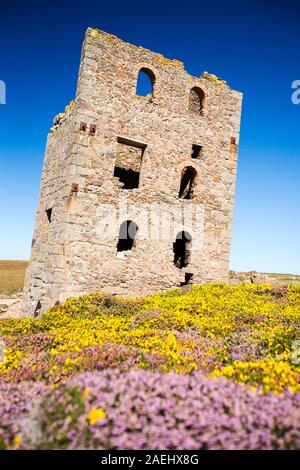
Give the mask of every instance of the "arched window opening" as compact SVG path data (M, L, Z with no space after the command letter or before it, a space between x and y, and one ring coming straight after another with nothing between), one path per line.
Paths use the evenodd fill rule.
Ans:
M182 231L177 234L175 241L173 245L174 259L174 264L177 268L181 269L188 266L190 261L191 253L191 242L192 238L190 234L186 231Z
M182 174L179 195L178 195L180 199L192 199L194 195L194 192L196 184L196 180L197 172L193 167L189 166L183 169Z
M190 112L200 115L202 115L204 106L205 96L204 92L201 88L197 87L195 87L190 90L189 103L189 108Z
M117 252L126 251L131 250L135 245L135 239L138 228L136 224L132 221L128 220L123 222L120 226L118 243L117 244Z
M145 68L141 68L138 74L136 89L136 95L139 96L150 97L153 95L153 91L155 79L155 76L153 72L149 69Z

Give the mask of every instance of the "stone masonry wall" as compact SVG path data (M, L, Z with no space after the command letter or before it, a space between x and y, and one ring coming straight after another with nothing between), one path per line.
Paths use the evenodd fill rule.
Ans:
M60 117L49 135L42 178L31 259L26 279L24 313L31 316L68 297L94 291L99 291L129 296L140 296L180 286L186 279L186 273L192 274L194 283L221 281L227 281L230 246L242 95L213 75L205 73L198 77L189 76L181 62L167 59L160 54L124 42L112 35L88 28L83 46L76 99L73 105ZM191 236L189 265L180 269L175 265L173 248L176 234L184 229ZM117 252L120 223L127 220L133 220L139 229L132 250ZM127 190L114 172L119 163L139 172L137 156L141 158L138 186ZM192 167L196 174L192 199L182 199L178 197L182 174L185 167ZM152 95L136 96L137 75L141 69L150 71L154 82ZM204 96L200 110L194 93L189 94L195 86ZM198 158L191 158L194 143L202 147ZM50 224L45 211L52 207L52 215Z

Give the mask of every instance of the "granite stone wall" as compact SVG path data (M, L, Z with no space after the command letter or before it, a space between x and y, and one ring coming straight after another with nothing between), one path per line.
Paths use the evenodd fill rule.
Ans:
M30 264L26 277L24 303L24 314L36 315L56 302L64 301L67 297L95 291L131 296L140 296L176 287L188 282L200 283L204 282L227 281L236 174L242 94L229 88L226 82L206 72L199 77L189 75L181 62L124 42L116 37L99 30L88 28L83 46L76 98L55 120L47 142ZM133 221L137 229L131 249L119 249L120 224L125 221ZM153 84L152 92L145 96L136 95L136 86L140 69L147 72ZM176 236L182 232L188 235L188 244L179 244L187 262L182 265L175 260ZM187 173L192 175L191 180L181 181Z

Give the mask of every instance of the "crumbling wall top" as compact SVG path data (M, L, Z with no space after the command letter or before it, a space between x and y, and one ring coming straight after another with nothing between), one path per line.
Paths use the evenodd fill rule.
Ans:
M179 67L184 69L184 63L178 60L166 58L166 57L159 53L154 52L141 46L137 46L127 42L121 39L114 35L105 32L99 29L95 28L88 28L86 33L86 37L97 38L102 37L106 40L121 45L125 45L130 48L137 49L153 54L160 60L163 65L171 65Z
M141 46L137 46L127 42L114 35L111 34L97 28L88 28L86 32L86 40L90 38L92 41L101 38L114 44L121 46L123 45L132 49L137 49L153 55L159 60L162 66L172 66L180 68L188 74L192 80L194 79L203 78L210 81L211 84L219 88L225 88L230 89L230 88L226 81L225 81L213 74L211 74L205 71L198 77L192 75L188 73L182 61L175 59L170 59L161 54L148 49Z

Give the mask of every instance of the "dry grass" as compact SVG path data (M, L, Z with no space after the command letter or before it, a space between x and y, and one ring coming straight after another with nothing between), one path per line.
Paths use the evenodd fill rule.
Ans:
M239 272L239 280L242 282L250 282L251 276L256 275L260 276L261 275L265 276L266 280L258 280L258 282L269 283L268 277L272 283L277 282L281 284L289 284L300 285L300 275L288 274L266 273L262 273L254 271L248 272ZM234 270L229 272L230 279L235 279L236 273Z
M14 296L22 292L24 281L25 271L28 265L28 261L10 261L0 260L0 297L4 298Z
M300 275L283 274L269 273L262 273L265 274L265 275L275 279L279 282L281 283L292 284L300 284Z

